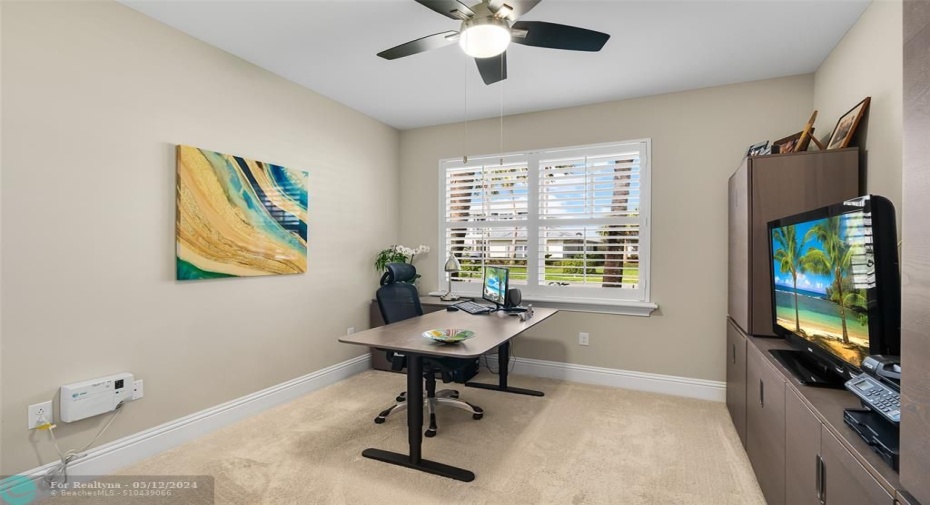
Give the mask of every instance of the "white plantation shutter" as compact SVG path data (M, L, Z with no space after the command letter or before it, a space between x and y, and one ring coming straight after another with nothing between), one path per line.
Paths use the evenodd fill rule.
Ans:
M526 299L604 303L648 302L649 242L649 140L472 159L467 164L458 159L441 161L443 215L441 221L444 250L440 260L440 279L446 279L441 269L450 250L461 261L464 270L453 277L456 293L477 294L485 265L504 266L511 270L511 284L520 286Z
M525 284L526 276L527 225L529 206L528 166L524 157L511 156L504 159L499 158L479 160L469 163L448 162L444 175L445 180L444 195L444 251L451 251L459 259L463 270L452 278L457 282L482 282L484 266L491 265L512 267L511 284ZM444 265L448 252L444 252L441 259Z

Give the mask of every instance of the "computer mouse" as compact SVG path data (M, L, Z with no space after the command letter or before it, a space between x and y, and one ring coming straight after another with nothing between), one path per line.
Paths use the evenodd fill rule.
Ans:
M446 310L452 312L461 310L457 307L453 306L448 306Z

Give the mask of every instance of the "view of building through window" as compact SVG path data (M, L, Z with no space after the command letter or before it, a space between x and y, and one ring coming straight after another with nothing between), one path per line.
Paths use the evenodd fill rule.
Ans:
M466 164L459 160L441 161L444 207L441 211L444 235L444 259L450 250L460 261L463 270L452 277L468 291L468 283L480 283L484 266L503 266L509 268L511 282L526 293L562 297L585 297L645 300L648 263L648 206L648 141L632 142L472 159Z

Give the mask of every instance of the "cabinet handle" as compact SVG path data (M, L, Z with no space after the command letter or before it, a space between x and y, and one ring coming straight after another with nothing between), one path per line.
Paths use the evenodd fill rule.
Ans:
M825 465L822 457L818 454L816 457L816 476L817 494L818 500L821 505L826 505L826 494L825 481L826 477L825 472Z
M735 366L736 362L736 353L735 344L731 344L732 350L732 362Z
M759 383L760 401L760 405L763 409L764 407L764 383L762 379L760 379Z

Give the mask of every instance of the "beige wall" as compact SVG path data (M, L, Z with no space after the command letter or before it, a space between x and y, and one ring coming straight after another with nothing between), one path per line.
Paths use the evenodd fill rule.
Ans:
M868 192L889 197L898 209L899 226L902 188L902 83L903 69L902 40L902 4L900 0L875 0L834 49L815 74L814 93L814 107L819 110L817 125L818 137L829 136L838 119L866 96L872 96L868 123L864 124L867 134L866 142L867 184Z
M2 396L2 473L19 472L54 460L47 433L29 433L25 428L27 405L52 398L60 384L127 370L146 380L146 398L130 405L101 441L106 442L352 358L364 351L335 341L349 326L367 327L368 301L378 280L370 264L377 250L397 240L398 131L113 2L2 2L3 97L2 276L3 315ZM175 147L178 142L277 163L310 172L309 272L304 275L178 283L174 281ZM106 416L59 427L64 449L86 444Z
M643 138L652 138L652 242L652 298L661 308L648 318L601 314L563 312L517 341L515 352L521 357L713 380L724 380L727 255L727 178L737 167L748 146L760 140L779 138L802 129L813 104L813 75L805 75L631 100L505 117L503 152ZM401 238L404 243L438 246L438 159L464 155L500 152L498 119L469 122L464 144L462 123L405 131L401 135ZM424 277L421 285L428 291L438 287L435 257L420 266ZM577 333L590 332L590 347L578 346Z

